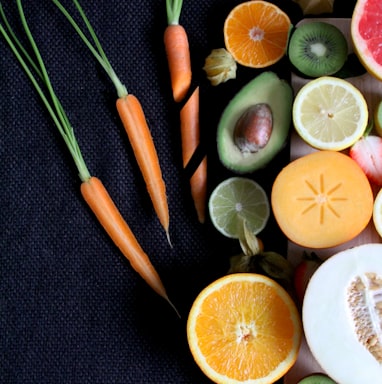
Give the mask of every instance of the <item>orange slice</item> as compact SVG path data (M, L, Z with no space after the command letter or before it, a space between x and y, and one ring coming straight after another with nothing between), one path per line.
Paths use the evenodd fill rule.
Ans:
M275 382L287 372L296 360L301 340L302 328L299 314L294 302L288 294L279 284L264 275L245 273L228 275L213 282L200 293L194 302L187 321L187 333L190 349L196 362L204 373L215 383L235 384L242 383L255 383L270 384Z
M285 54L287 46L291 22L287 14L275 5L266 1L259 1L255 0L242 3L233 8L226 18L224 25L224 37L226 48L237 62L245 66L256 68L263 68L273 64L280 60Z
M272 189L271 198L271 204L275 218L284 234L292 241L302 246L310 248L325 248L337 246L355 237L366 227L372 216L373 206L373 194L368 179L356 162L346 155L340 152L330 151L317 151L293 161L284 168L275 179Z
M360 60L368 72L380 80L382 80L382 52L381 48L382 42L382 31L381 27L382 11L381 0L357 0L356 5L353 12L351 24L351 33L354 49Z

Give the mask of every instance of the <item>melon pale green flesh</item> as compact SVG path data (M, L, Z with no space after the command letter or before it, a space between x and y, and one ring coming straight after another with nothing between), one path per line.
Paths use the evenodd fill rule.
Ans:
M313 275L308 285L304 299L302 312L304 331L308 345L314 357L328 375L337 382L344 384L382 383L382 363L360 342L354 326L354 315L350 310L348 289L352 282L359 276L364 278L367 273L374 273L382 280L382 243L361 245L340 252L331 257L322 264ZM382 310L378 310L373 306L382 302L382 286L372 291L368 291L365 296L370 304L368 311L371 315L374 332L379 338L379 347L382 348Z
M293 96L293 91L289 83L284 80L279 78L274 72L268 71L260 74L244 86L233 98L228 104L224 110L220 119L217 130L217 147L220 160L225 167L237 173L249 173L266 166L283 147L287 139L291 122L291 115ZM265 147L254 153L242 153L234 142L233 134L236 122L247 108L258 103L267 103L272 110L273 128L271 136Z

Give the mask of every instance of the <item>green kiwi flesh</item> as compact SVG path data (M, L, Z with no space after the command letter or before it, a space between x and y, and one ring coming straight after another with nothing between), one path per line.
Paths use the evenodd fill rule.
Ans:
M348 51L348 47L346 39L343 33L335 26L325 22L316 21L304 23L298 26L292 34L289 42L288 51L288 56L290 61L295 68L304 75L311 77L317 77L334 74L341 69L347 59Z
M320 373L317 373L307 376L299 381L298 384L336 384L336 382L334 381L329 377L324 374Z

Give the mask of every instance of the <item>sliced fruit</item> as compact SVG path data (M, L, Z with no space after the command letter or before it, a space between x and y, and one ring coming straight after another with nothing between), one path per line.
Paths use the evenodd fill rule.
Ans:
M308 345L313 355L322 368L335 382L351 384L370 383L380 382L382 374L382 244L366 244L348 249L336 254L323 263L313 275L307 287L302 310L304 331Z
M336 384L336 382L326 375L322 373L315 373L305 377L296 384Z
M382 5L380 0L357 0L353 13L351 23L351 36L355 52L367 71L378 79L382 81L382 52L381 48L382 44L382 32L381 28L382 10Z
M249 173L261 168L274 158L284 145L288 136L291 123L293 96L293 91L290 85L285 80L281 79L273 72L269 71L260 74L243 87L233 98L228 104L223 112L217 128L217 147L220 160L225 167L239 174ZM254 152L250 152L240 147L236 144L235 130L240 119L250 109L260 105L267 105L271 113L272 121L271 133L265 145ZM264 125L260 125L257 132L254 137L258 134L262 134L267 129ZM256 130L256 126L253 125L251 129Z
M368 124L368 107L365 99L361 92L353 85L349 82L343 79L328 76L324 76L313 80L304 85L297 93L293 106L293 121L296 131L306 143L315 148L325 150L334 150L339 151L349 147L357 141L363 134Z
M243 238L244 234L244 224L255 235L259 233L267 224L270 214L270 207L268 198L263 188L257 183L249 178L239 177L233 177L227 179L219 184L212 192L208 204L210 217L213 224L217 230L227 237L234 238Z
M316 21L311 21L298 26L292 34L289 42L288 51L288 56L294 67L304 75L311 77L316 77L334 74L342 68L347 58L348 52L348 48L347 41L343 33L335 26L326 22Z
M329 151L316 151L291 162L279 173L274 182L271 195L271 204L275 218L280 228L289 239L297 244L309 248L324 248L336 246L350 240L359 234L366 226L372 217L373 203L373 193L368 179L356 162L346 155L339 152Z
M187 336L190 349L196 362L204 373L215 383L256 383L271 384L283 376L295 362L300 344L302 330L298 311L292 299L284 289L274 281L263 275L247 273L238 273L228 275L213 282L200 293L194 302L190 311L187 323Z
M374 113L374 126L377 134L382 137L382 99L377 105L375 110Z
M374 135L367 135L362 137L351 147L349 153L352 159L356 161L368 178L372 183L378 186L382 186L382 137Z
M291 23L288 15L275 5L269 2L253 0L242 3L233 8L226 18L224 25L224 37L226 49L229 51L237 62L245 66L257 68L264 68L277 62L285 55L286 51Z
M373 221L376 229L379 235L382 237L382 188L377 194L375 198L373 210Z

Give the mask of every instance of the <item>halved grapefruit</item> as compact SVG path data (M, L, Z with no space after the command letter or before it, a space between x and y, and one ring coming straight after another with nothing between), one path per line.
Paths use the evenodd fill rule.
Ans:
M354 47L354 50L367 71L377 79L382 80L382 29L381 25L382 15L382 4L381 0L358 0L354 9L351 24L351 35Z

